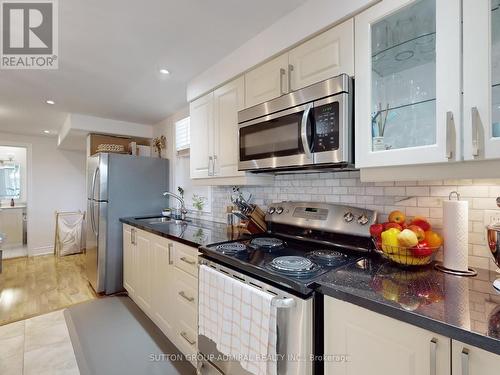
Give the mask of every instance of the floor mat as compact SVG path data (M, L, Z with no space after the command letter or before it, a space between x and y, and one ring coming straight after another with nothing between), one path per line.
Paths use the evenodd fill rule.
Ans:
M70 307L65 312L65 316L81 375L171 375L182 375L197 374L194 368L187 360L180 360L181 354L156 326L135 304L129 297L108 297Z

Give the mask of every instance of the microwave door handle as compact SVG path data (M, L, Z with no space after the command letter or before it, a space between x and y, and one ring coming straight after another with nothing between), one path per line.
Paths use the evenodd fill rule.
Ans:
M313 107L313 103L310 103L305 106L305 110L304 110L301 122L301 138L305 155L309 158L312 158L312 153L311 148L307 135L307 124L309 120L309 118L310 112Z

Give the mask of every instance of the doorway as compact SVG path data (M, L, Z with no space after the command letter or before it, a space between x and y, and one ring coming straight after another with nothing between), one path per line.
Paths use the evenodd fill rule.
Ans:
M4 145L0 144L0 230L2 258L7 259L28 256L28 224L29 171L28 146L20 146Z

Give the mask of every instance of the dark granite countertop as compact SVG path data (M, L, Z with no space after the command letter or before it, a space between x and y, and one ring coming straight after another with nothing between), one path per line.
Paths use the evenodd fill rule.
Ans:
M154 223L154 219L150 221L141 219L154 218L145 216L147 217L120 218L121 222L160 236L181 242L189 246L196 247L209 244L227 241L240 237L237 233L231 233L226 224L192 218L187 217L189 221L177 224L174 220L162 223Z
M371 310L492 352L500 355L500 294L493 288L492 283L499 275L492 271L477 269L478 275L474 277L462 277L445 274L434 269L433 265L418 269L404 269L394 266L376 256L326 274L319 282L321 293Z

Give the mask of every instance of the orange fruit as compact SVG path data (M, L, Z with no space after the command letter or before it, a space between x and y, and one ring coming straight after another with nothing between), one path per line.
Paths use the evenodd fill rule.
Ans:
M406 217L406 216L403 212L396 210L397 211L393 211L389 214L388 221L394 223L401 224L405 223Z
M440 247L443 243L443 238L437 233L433 231L426 231L425 234L425 240L431 248L433 248Z

